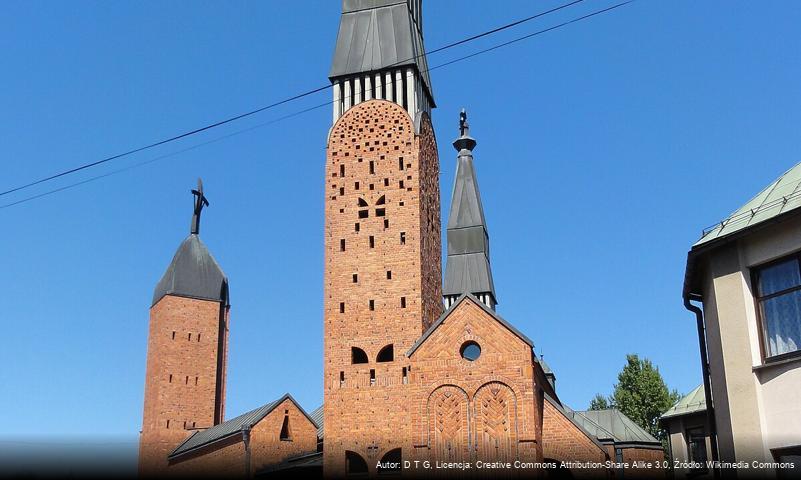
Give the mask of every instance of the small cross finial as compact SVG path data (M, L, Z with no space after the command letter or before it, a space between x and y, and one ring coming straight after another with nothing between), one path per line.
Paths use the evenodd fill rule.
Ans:
M205 196L203 190L202 180L198 177L198 185L196 190L194 189L190 192L195 196L194 203L194 209L191 226L191 234L199 234L199 228L201 212L204 206L209 206L209 202Z
M476 145L476 141L469 135L469 125L467 121L467 115L466 110L462 107L460 114L459 126L460 136L453 143L455 149L461 153L462 150L467 150L471 151Z
M460 118L459 127L461 136L465 136L469 135L469 126L467 122L467 115L466 110L462 107L460 114Z

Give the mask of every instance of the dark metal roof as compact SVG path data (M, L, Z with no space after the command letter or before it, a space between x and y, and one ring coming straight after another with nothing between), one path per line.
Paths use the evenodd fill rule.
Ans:
M434 104L423 41L422 26L417 18L413 15L410 1L417 1L418 5L420 0L343 0L341 18L333 60L329 76L332 80L336 78L383 70L403 66L415 66L419 72L432 105Z
M629 444L633 446L650 446L662 448L662 443L620 411L616 409L604 409L602 410L572 411L574 419L601 442L613 442L617 444Z
M426 331L415 343L405 355L409 358L433 333L462 302L468 299L483 309L487 313L527 344L533 349L534 343L526 336L518 330L512 325L474 296L470 294L462 294L449 309L444 312Z
M176 448L169 456L169 458L174 458L218 441L241 434L243 430L248 430L254 426L271 412L279 405L287 399L291 400L295 405L311 422L316 424L312 419L294 399L292 396L287 393L278 399L241 415L204 430L195 432Z
M318 408L311 412L310 417L312 421L317 427L317 435L319 439L323 439L324 423L324 405L318 406Z
M155 289L152 301L153 306L166 295L171 295L223 302L227 306L229 302L229 296L228 279L205 245L196 234L190 234L180 245L171 262Z
M488 293L492 295L493 301L497 301L495 293L490 264L489 239L478 184L474 167L472 150L477 143L469 134L466 112L462 110L460 117L460 136L453 143L458 152L457 167L447 227L447 254L445 278L443 288L443 295L459 295L463 293L481 294Z
M583 433L589 439L600 449L605 453L607 453L603 445L593 433L587 430L582 423L577 421L574 415L575 412L563 405L557 400L552 397L547 393L544 393L545 400L549 403Z

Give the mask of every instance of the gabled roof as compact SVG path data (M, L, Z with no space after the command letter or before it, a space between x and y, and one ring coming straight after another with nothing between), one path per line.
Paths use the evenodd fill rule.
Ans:
M462 294L454 303L451 307L442 314L426 331L415 343L405 355L409 358L433 333L462 302L469 300L478 306L532 348L535 346L532 341L494 311L488 307L474 296L470 294Z
M419 19L414 17L406 0L344 0L333 60L329 75L331 79L404 66L415 66L420 74L429 97L433 106L433 95L423 41L422 28Z
M222 440L238 435L242 434L243 430L248 430L264 418L288 398L312 423L316 424L312 419L294 399L292 396L287 393L278 399L241 415L204 430L197 431L190 436L171 453L169 454L168 458L172 459Z
M180 245L171 262L155 289L153 294L152 305L154 305L166 295L171 295L223 302L227 307L229 300L228 279L205 245L197 234L190 234Z
M766 221L787 212L801 207L801 162L792 167L745 204L730 215L724 220L704 232L701 238L692 246L695 248L708 242L724 237Z
M697 413L706 411L706 406L705 391L702 384L701 384L681 399L663 414L661 415L660 419L665 419L673 417Z
M583 427L602 442L613 442L617 444L630 444L638 446L657 446L662 449L661 442L620 411L613 408L600 410L576 411L572 412L576 422L580 423Z

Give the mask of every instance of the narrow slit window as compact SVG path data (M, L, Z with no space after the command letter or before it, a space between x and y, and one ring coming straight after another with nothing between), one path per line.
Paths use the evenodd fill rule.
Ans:
M404 187L404 182L405 181L401 180L399 182L399 188L403 189Z
M404 166L403 157L400 157L398 162L399 168L399 170L403 170L404 168Z
M358 283L358 274L354 273L352 276L352 282L354 283Z
M389 180L390 179L386 178L384 180L384 185L385 187L389 186Z
M386 271L386 277L388 280L392 279L392 274L391 270L387 270L389 271Z
M375 246L375 240L374 236L370 236L369 239L369 244L370 248L374 248Z
M289 418L288 414L285 414L282 425L280 433L280 441L291 441L291 435L289 422Z
M341 164L340 167L339 171L340 177L344 177L345 175L345 168L344 164Z
M376 378L375 371L376 370L372 369L370 371L370 385L373 386L376 384Z
M408 374L407 369L408 368L404 367L402 369L402 382L403 384L407 384L408 382Z
M198 384L198 375L197 377L196 375L194 384L197 386Z
M340 375L339 379L340 383L340 387L344 386L345 380L345 376L344 371L340 371Z
M185 379L185 385L188 385L189 376L186 376Z
M172 340L176 339L175 338L175 333L177 332L173 331L172 334Z
M339 190L339 195L342 196L343 196L345 192L344 191L344 187L340 187Z
M345 251L346 241L345 239L340 239L340 251Z
M406 298L401 296L400 301L401 308L406 308Z
M197 338L197 342L200 342L201 337L201 333L198 333Z
M340 313L345 313L345 304L344 302L340 302L340 306L339 307Z
M189 333L188 334L188 341L191 341L191 334L192 336L191 332Z
M174 375L170 374L169 375L168 383L172 383L172 380L173 376Z
M406 237L405 232L400 232L400 243L401 245L405 245L406 243Z
M166 428L169 429L170 427L170 422L169 418L166 422Z
M369 309L370 311L374 311L375 309L375 303L373 299L369 300Z
M374 161L370 161L369 164L369 173L371 174L375 174Z
M354 186L355 190L359 190L360 185L359 182L355 182Z
M388 229L390 225L388 219L384 219L384 229Z
M357 223L355 223L355 231L358 232L360 231L360 225L357 221Z

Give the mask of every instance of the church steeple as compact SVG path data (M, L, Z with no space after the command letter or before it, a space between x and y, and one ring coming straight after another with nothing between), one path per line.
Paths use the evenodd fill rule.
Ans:
M458 151L457 168L447 228L447 257L445 279L443 289L446 307L450 307L461 294L470 292L489 307L494 309L497 302L495 294L490 264L489 247L489 239L473 163L473 151L477 142L470 136L466 113L464 109L460 112L460 136L453 142L454 148Z
M372 99L384 99L402 105L414 120L418 112L428 112L435 107L423 41L422 24L422 0L342 0L342 12L335 50L329 77L333 85L333 118L334 122L353 106Z

